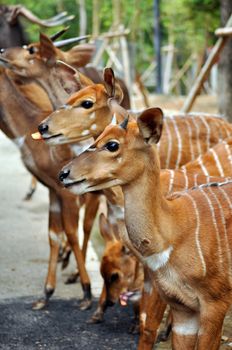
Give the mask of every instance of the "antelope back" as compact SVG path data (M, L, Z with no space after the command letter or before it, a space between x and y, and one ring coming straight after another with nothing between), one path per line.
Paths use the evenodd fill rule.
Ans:
M163 132L162 137L158 146L159 154L160 154L161 168L166 168L176 169L185 164L196 159L198 157L202 155L215 145L225 139L232 135L232 125L223 119L217 116L212 116L204 114L186 114L188 115L167 117L164 120ZM211 174L216 176L221 174L215 173L217 174Z
M187 163L183 168L185 171L200 174L207 176L211 176L232 177L232 138L228 138L223 140L210 149L204 154L199 156L195 161Z

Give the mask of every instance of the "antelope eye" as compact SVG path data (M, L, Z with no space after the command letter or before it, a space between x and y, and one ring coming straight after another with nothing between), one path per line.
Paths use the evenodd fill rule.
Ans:
M110 142L106 143L105 148L106 149L111 152L116 152L119 148L119 143L115 141L108 141Z
M34 47L32 46L28 48L28 52L31 54L34 54L36 51Z
M88 100L85 101L84 100L81 104L81 107L86 108L84 109L89 109L93 106L93 102Z

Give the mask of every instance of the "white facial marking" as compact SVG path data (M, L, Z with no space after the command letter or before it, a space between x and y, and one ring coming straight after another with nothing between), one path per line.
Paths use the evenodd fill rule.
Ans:
M89 135L90 133L90 131L89 130L85 130L80 134L83 136Z
M92 130L96 130L97 128L97 124L91 124L93 125L89 128Z
M91 120L95 119L96 115L95 117L95 112L94 112L90 114L89 119L91 119Z
M184 335L194 335L197 333L198 333L199 326L199 322L197 317L194 317L190 319L184 321L184 323L178 323L174 324L174 326L172 330L177 334Z
M144 258L144 260L149 268L153 271L155 271L164 266L168 261L170 257L171 251L172 253L173 247L171 246L170 245L167 249L162 252L158 253L155 253L149 256Z
M117 125L117 123L116 114L114 113L111 123L111 125Z
M88 138L87 140L81 141L75 144L71 144L71 148L73 152L75 155L76 156L80 155L82 153L90 147L94 141L94 139L92 138Z

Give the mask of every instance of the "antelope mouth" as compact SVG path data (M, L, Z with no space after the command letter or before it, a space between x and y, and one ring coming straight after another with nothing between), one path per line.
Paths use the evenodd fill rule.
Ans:
M131 301L133 303L138 302L140 300L141 296L141 291L139 290L136 290L132 291L128 291L120 294L119 301L121 306L127 306L129 301Z
M66 182L64 182L64 186L67 188L71 187L75 185L80 185L86 181L86 179L84 178L80 180L70 181L70 180Z

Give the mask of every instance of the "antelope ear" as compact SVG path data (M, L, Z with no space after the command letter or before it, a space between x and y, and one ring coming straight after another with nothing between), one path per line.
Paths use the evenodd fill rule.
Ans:
M119 104L122 102L123 98L123 92L121 87L117 79L116 80L112 68L107 67L109 68L105 68L104 71L103 75L104 83L108 96L111 97L115 98L118 102Z
M40 44L39 49L40 57L45 60L48 65L49 66L51 67L55 65L57 57L56 50L56 49L51 40L51 39L44 34L42 33L40 33Z
M65 52L65 56L66 62L78 68L86 66L91 60L94 54L95 50L95 46L91 44L81 44L83 45L79 45L75 46L69 50L70 51Z
M163 121L163 113L161 109L159 108L150 108L141 113L143 114L138 117L137 121L140 132L142 135L146 143L158 143L160 139L162 133Z
M113 235L111 227L107 219L103 213L101 213L99 219L99 226L101 235L103 238L105 242L110 242L115 240L114 235Z
M82 87L80 80L79 73L76 69L64 62L57 59L56 64L56 68L58 75L59 73L61 83L63 88L68 94L72 94L80 90Z

